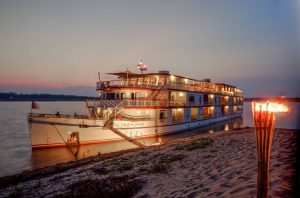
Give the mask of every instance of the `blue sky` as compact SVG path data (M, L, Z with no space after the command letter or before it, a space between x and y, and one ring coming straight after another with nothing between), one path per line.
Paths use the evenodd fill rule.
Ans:
M97 79L97 72L105 73L129 69L135 72L137 63L142 58L148 66L150 71L169 70L173 73L199 79L210 78L215 82L221 82L230 83L243 89L246 97L287 95L292 96L300 96L299 85L300 67L299 34L300 1L294 0L247 0L243 1L235 0L220 1L216 0L188 1L137 1L83 1L77 0L31 1L0 0L0 91L39 92L50 92L56 93L65 92L70 86L75 94L93 95L97 93L83 91L85 87L94 87Z

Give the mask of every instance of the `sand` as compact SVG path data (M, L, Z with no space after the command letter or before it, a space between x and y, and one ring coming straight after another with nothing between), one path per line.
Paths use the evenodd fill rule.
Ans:
M29 197L76 197L102 195L102 197L200 197L256 197L256 184L257 170L256 145L253 128L239 130L218 132L181 139L165 145L151 147L143 150L139 149L92 157L82 160L26 172L12 176L0 178L0 197L14 196ZM270 170L270 184L269 197L293 197L296 155L296 131L284 129L276 129L272 146ZM87 192L91 194L83 194Z

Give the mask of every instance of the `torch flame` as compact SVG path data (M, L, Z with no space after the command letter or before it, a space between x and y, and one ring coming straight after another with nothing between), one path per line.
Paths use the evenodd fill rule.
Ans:
M289 112L289 107L283 104L272 102L256 102L253 104L256 111L260 111L261 109L261 111L276 112Z

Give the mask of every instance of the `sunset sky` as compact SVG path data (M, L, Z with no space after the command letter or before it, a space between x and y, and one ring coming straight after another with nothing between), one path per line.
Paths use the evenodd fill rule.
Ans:
M149 68L149 72L155 72L159 70L169 70L173 73L198 79L211 78L213 82L221 82L235 85L243 89L246 97L287 95L288 96L300 96L300 0L228 0L224 1L214 0L188 0L184 1L158 0L145 1L141 0L124 1L76 0L55 0L51 1L29 0L0 0L0 92L15 91L26 93L43 92L61 93L71 88L77 95L97 95L95 91L91 92L84 92L85 88L90 90L94 88L98 72L104 73L125 70L137 71L136 66L141 57ZM101 75L105 80L110 78L106 75Z

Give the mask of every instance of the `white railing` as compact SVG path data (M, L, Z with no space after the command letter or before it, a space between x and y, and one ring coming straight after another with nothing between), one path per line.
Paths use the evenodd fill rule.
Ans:
M205 92L210 93L228 95L232 96L234 95L238 96L242 96L242 92L240 91L232 92L234 91L224 91L219 89L212 83L203 82L199 83L189 84L179 83L173 82L169 82L167 83L166 83L164 88L167 89L171 89L189 91ZM110 80L112 81L107 81L97 82L96 88L97 90L101 90L106 88L117 87L140 87L145 88L158 89L163 86L165 85L161 83L145 82L130 81L124 80Z
M114 108L118 106L121 102L123 105L123 106L130 107L151 107L160 106L164 107L175 106L185 106L186 104L187 103L183 100L170 101L162 100L158 100L138 99L124 99L122 100L87 100L87 106L90 107L114 107Z
M98 100L94 100L88 99L86 102L88 107L113 107L117 105L121 100L104 100L100 99Z
M116 87L137 87L148 88L155 89L163 85L164 84L158 83L140 82L140 83L135 81L117 80L113 80L109 81L105 81L97 82L96 87L96 89L101 90L105 88Z
M238 94L234 92L228 91L224 91L220 90L214 86L213 85L191 84L185 84L173 83L169 83L168 86L169 89L182 90L188 91L203 92L215 94L231 95L231 96L236 95ZM242 93L237 93L239 94L241 94Z
M86 115L82 115L76 114L72 115L62 114L55 113L57 114L52 114L36 113L28 113L28 118L33 117L51 118L67 118L82 119L90 119L90 117Z

